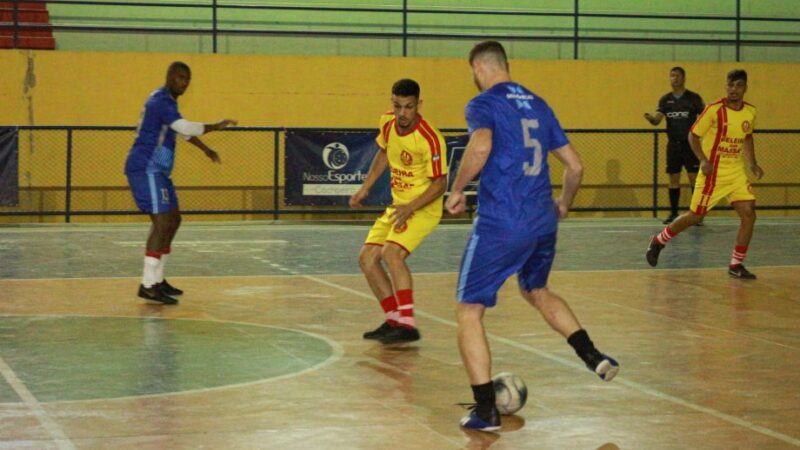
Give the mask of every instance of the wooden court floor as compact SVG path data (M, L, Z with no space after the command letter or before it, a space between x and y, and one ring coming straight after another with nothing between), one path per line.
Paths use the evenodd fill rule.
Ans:
M513 279L504 285L498 306L486 313L495 373L508 370L522 377L530 390L528 404L515 416L504 417L500 433L465 432L457 424L465 410L455 404L472 398L456 345L454 313L456 270L469 228L462 225L442 225L408 261L414 273L417 321L423 338L413 344L386 347L360 336L382 322L381 313L358 269L356 256L367 226L236 223L187 223L177 237L167 269L169 281L187 292L175 308L146 304L135 297L147 225L0 226L0 448L61 449L251 449L664 449L799 448L800 436L800 219L760 219L746 264L760 279L749 282L729 278L725 271L737 222L712 216L705 227L688 230L662 252L660 266L652 270L643 259L648 236L661 228L654 220L574 220L563 223L550 287L567 300L600 349L619 360L623 369L615 380L606 384L583 367L568 345L518 296Z

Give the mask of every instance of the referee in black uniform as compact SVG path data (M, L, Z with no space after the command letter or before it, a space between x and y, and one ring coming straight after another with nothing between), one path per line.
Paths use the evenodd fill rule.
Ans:
M669 216L663 223L668 224L678 217L678 205L680 197L680 175L682 167L686 169L692 191L694 190L696 175L699 169L699 162L688 142L688 134L697 117L704 110L704 104L700 95L685 88L685 70L681 67L673 67L670 71L669 75L672 91L661 97L655 114L645 113L644 117L653 125L659 125L662 119L666 117L668 138L666 171L669 175L669 195L671 211Z

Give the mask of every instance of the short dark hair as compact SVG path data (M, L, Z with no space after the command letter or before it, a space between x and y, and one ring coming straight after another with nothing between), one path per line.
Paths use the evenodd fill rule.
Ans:
M746 71L742 69L735 69L728 72L727 77L727 82L731 82L739 80L743 80L746 84L748 77Z
M508 67L507 56L502 44L496 41L483 41L474 46L469 55L469 63L472 64L475 59L486 54L490 55L502 66L506 68Z
M408 97L414 97L419 99L420 93L420 88L419 84L415 81L411 79L401 79L394 83L392 87L392 94L397 96Z
M671 67L670 72L676 71L680 73L681 73L681 75L685 77L685 70L680 66L676 66L672 68Z
M191 70L187 64L183 62L179 61L174 61L176 62L171 63L168 69L167 75L168 73L168 75L173 73L178 70L184 70L189 74L191 75Z

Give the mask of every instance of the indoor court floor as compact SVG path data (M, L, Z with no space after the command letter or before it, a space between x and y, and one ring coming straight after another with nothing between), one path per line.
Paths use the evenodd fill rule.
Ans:
M515 416L504 417L500 433L466 432L457 425L466 410L456 404L473 400L457 348L454 317L456 274L469 225L441 225L408 260L414 274L416 315L422 339L414 344L387 346L360 337L384 319L358 267L357 255L369 225L244 222L183 222L165 272L170 282L186 291L177 307L148 304L136 297L148 224L0 225L0 448L43 449L542 449L779 449L800 448L800 218L759 218L746 266L759 277L754 281L731 280L726 271L738 222L732 218L710 217L704 227L695 227L676 237L661 254L660 267L650 269L643 256L650 236L664 227L654 219L571 219L561 224L557 256L549 285L570 304L600 350L613 356L622 364L619 376L607 384L586 369L567 344L519 296L513 279L501 289L499 306L487 312L486 323L493 352L493 372L514 372L529 386L528 404Z

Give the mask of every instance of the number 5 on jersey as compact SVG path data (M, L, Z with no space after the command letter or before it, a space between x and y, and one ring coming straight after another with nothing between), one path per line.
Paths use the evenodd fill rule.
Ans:
M542 145L538 139L531 137L531 130L538 129L539 127L539 121L536 119L528 119L522 118L521 123L524 141L524 148L533 148L533 163L526 161L523 165L523 171L526 176L537 176L540 174L542 167L542 157L543 159Z

